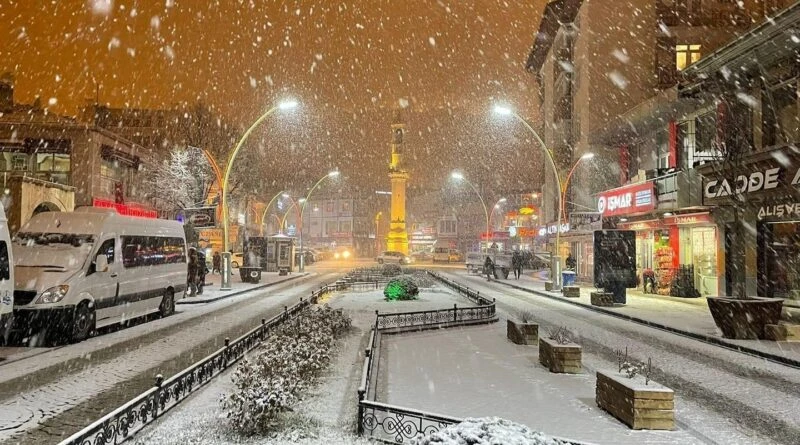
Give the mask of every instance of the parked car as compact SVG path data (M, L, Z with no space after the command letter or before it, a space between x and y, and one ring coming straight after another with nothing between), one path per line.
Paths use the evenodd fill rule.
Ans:
M456 249L451 249L449 252L448 260L452 263L463 262L464 258L461 252Z
M417 251L419 252L415 252L410 255L413 261L416 262L427 262L432 260L433 256L432 252L428 251Z
M237 253L232 253L231 258L231 267L234 268L239 268L239 267L244 265L244 255L241 251Z
M406 255L401 252L391 251L385 251L375 259L379 264L390 263L405 264L409 264L412 262L411 257Z
M13 320L14 284L13 258L7 220L3 206L0 203L0 344L7 344Z
M304 248L303 250L304 254L304 264L308 265L312 264L316 261L316 257L315 253L312 249L308 249ZM295 261L298 265L300 263L300 259L302 254L299 248L295 253Z

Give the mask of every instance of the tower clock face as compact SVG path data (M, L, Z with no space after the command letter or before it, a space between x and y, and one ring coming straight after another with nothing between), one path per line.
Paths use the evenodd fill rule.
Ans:
M394 135L393 142L394 144L399 145L403 143L403 129L401 128L396 128L394 131Z

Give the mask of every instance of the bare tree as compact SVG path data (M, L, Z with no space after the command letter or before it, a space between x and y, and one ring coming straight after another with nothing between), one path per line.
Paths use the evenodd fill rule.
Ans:
M181 149L177 148L171 151L169 158L149 171L144 181L149 196L153 201L156 208L160 212L168 214L174 214L183 209L198 206L203 204L213 183L214 175L212 169L202 153L196 148Z

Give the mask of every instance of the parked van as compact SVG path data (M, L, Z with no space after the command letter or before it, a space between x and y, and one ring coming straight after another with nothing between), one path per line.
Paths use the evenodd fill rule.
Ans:
M46 212L35 215L22 227L13 240L13 251L15 262L14 320L13 335L46 339L67 338L72 341L80 341L88 337L93 330L158 312L163 316L171 315L174 311L176 297L182 297L187 287L187 249L182 225L176 221L123 216L110 209L80 208L73 212Z
M14 282L13 259L11 255L11 242L9 234L7 219L2 204L0 204L0 344L7 344L13 318L13 302Z

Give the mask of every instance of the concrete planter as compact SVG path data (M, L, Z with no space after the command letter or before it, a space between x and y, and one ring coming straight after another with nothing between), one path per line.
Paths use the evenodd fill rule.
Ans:
M580 296L580 287L576 286L565 286L562 290L564 297L571 298L579 298Z
M536 345L538 341L538 324L529 322L525 323L510 319L507 319L507 336L513 343L523 345Z
M740 299L728 297L707 297L709 309L717 327L722 331L723 337L733 339L766 339L765 325L777 325L781 317L783 299L752 297L745 299Z
M631 379L626 376L614 371L597 371L596 394L596 404L633 429L674 430L674 393L671 389L651 381L646 385L644 376L638 375Z
M545 290L548 291L552 291L554 287L554 285L552 281L546 281L545 284Z
M764 335L765 339L773 341L800 341L800 325L782 324L773 325L772 323L765 326Z
M590 295L591 305L606 307L614 306L613 294L606 292L591 292Z
M582 347L576 343L560 344L553 339L545 338L539 338L539 360L541 364L548 368L551 373L567 373L576 374L582 372L582 363L581 359L582 353Z

